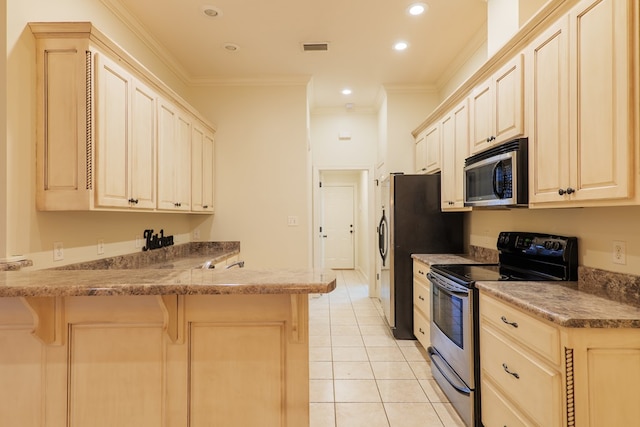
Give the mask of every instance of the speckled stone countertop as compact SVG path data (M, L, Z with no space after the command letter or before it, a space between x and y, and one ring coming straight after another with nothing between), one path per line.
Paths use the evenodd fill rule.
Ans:
M634 295L638 293L638 277L623 275L581 267L579 271L579 278L578 282L484 281L476 282L476 288L499 299L512 304L531 314L543 318L563 327L576 328L640 328L640 308ZM433 254L414 254L412 257L430 265L485 262L493 262L484 260L478 261L467 255Z
M210 295L233 294L294 294L327 293L336 288L336 274L330 270L296 269L283 269L271 270L240 268L225 270L181 269L161 269L113 270L43 270L28 272L0 272L0 297L50 297L59 296L168 295Z

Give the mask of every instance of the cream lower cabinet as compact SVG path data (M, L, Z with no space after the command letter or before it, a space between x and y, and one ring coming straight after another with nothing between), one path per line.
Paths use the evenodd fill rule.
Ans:
M426 275L430 271L430 267L426 264L420 261L413 259L413 299L414 321L414 334L420 343L426 350L430 345L430 325L431 313L430 309L431 303L430 282Z
M482 413L482 421L485 427L522 426L576 426L585 427L634 425L640 417L640 410L634 390L640 380L640 329L563 328L538 318L481 291L480 296L480 350Z
M638 83L638 70L634 68L634 47L638 42L638 23L631 11L638 13L636 0L582 0L569 12L531 43L526 50L530 93L530 203L532 207L548 207L628 204L634 202L634 162L635 152L633 130L638 111L637 91L632 90Z
M52 305L50 324L45 315L35 320L56 331L56 339L41 331L33 335L33 313L42 314L49 298L0 298L0 342L4 348L0 355L0 418L5 426L36 427L90 426L95 427L193 427L226 426L304 427L309 425L308 322L308 295L245 295L177 296L155 296L70 297L55 299L57 306Z
M198 123L194 122L192 133L192 146L191 151L192 155L191 168L192 166L191 189L192 211L201 212L214 212L214 173L215 166L214 135L212 131Z

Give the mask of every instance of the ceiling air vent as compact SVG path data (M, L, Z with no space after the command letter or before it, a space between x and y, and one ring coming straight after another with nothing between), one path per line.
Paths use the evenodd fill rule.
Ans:
M302 43L303 51L328 51L328 43L326 42L319 42L315 43Z

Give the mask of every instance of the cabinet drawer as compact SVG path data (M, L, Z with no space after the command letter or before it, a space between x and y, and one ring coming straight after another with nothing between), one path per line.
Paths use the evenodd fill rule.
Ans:
M430 270L430 267L426 264L416 260L414 260L413 263L413 274L415 278L418 278L425 281L428 281L427 274Z
M424 317L422 313L418 310L414 310L414 334L418 340L426 350L430 345L430 323L428 319Z
M517 409L505 398L499 392L490 381L485 381L482 381L482 423L484 427L502 427L507 426L511 427L534 426L531 422L527 421L525 417L519 413Z
M413 280L413 303L415 307L419 309L427 320L430 320L430 283L416 280Z
M502 333L537 352L555 365L560 364L560 343L559 330L519 310L481 293L480 298L480 310L481 322L489 322Z
M560 373L550 368L536 358L524 352L520 347L514 344L505 336L485 323L481 327L480 336L481 370L482 380L491 379L506 397L513 401L520 409L538 425L551 427L561 425L562 421L561 405L563 401L561 393L562 379Z

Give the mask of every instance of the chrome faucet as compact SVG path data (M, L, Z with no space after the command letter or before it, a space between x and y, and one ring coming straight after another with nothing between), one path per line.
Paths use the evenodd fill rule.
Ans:
M239 266L237 267L242 268L244 267L244 261L237 261L233 263L226 266L225 269L229 269L235 266Z

